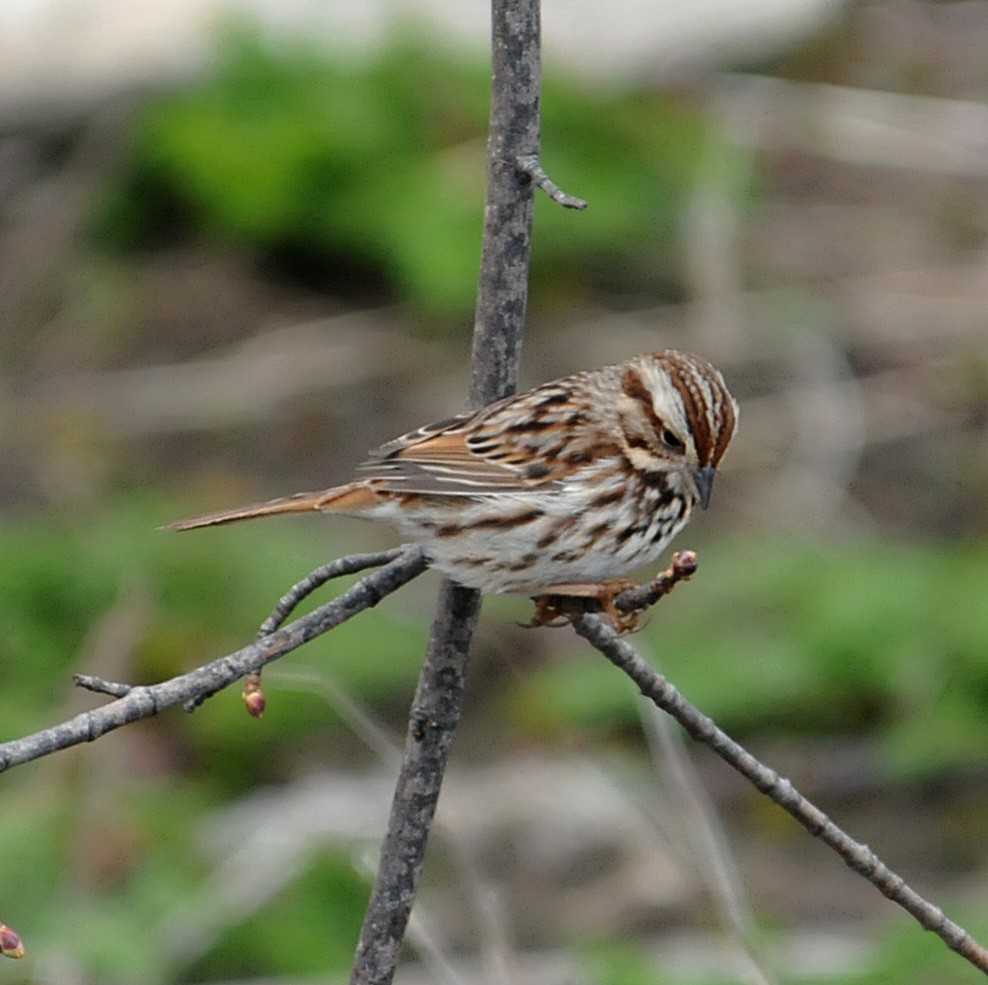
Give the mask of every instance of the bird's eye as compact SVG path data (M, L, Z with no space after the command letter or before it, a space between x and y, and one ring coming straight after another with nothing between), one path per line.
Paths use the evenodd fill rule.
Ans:
M666 427L661 434L661 438L664 444L670 449L680 453L685 451L685 444L676 433Z

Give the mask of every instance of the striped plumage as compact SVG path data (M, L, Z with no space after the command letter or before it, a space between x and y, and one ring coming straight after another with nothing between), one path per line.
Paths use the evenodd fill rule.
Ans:
M325 511L382 520L396 526L403 536L422 545L432 565L459 583L491 593L582 595L636 567L655 561L698 505L706 506L714 473L735 431L737 407L718 371L697 356L667 350L551 382L469 413L418 429L379 448L359 470L359 478L346 485L172 523L172 529L186 529L281 513Z

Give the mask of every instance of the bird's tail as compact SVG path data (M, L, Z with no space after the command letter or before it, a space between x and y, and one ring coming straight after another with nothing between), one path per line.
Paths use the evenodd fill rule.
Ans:
M261 517L293 513L320 512L334 512L358 515L378 502L378 496L366 482L356 482L322 491L299 493L258 504L253 504L231 509L218 511L188 519L176 521L166 525L162 529L178 531L218 525Z

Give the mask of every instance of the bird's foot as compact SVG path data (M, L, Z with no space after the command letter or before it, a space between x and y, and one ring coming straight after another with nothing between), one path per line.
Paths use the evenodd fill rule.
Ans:
M524 625L528 627L548 626L553 627L565 625L578 616L588 613L598 613L607 617L616 631L621 634L637 630L641 609L625 610L617 607L615 600L623 593L638 586L624 578L602 583L570 583L548 586L543 593L533 597L536 608L532 621Z

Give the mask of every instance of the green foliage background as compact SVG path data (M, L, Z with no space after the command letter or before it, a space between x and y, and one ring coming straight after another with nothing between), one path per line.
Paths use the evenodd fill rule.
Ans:
M472 312L483 215L489 70L482 61L437 54L426 42L400 41L368 60L341 62L305 49L274 50L252 32L229 32L218 73L193 86L157 99L147 106L135 131L131 168L107 202L102 222L105 237L127 247L142 243L175 226L267 252L303 254L326 281L340 288L355 277L389 289L435 318L460 318ZM557 180L578 182L578 193L594 203L580 219L580 239L572 235L572 219L557 208L540 207L533 275L538 283L577 298L618 277L669 288L675 281L675 230L682 201L708 128L688 104L657 92L576 88L550 73L543 96L547 166L560 161Z
M979 553L931 546L768 544L739 541L704 550L701 575L663 602L636 643L731 734L765 741L773 735L825 739L862 730L877 738L890 773L929 780L978 765L978 751L988 739L985 713L988 573ZM317 691L282 690L275 665L266 684L272 711L260 724L247 718L234 692L218 695L193 716L156 719L152 729L182 750L185 767L148 785L131 776L101 781L100 803L94 807L84 777L97 769L116 739L20 770L6 778L0 837L6 849L2 883L13 888L17 921L36 941L55 936L104 981L174 982L220 980L272 967L289 974L346 973L366 897L367 886L342 848L312 859L290 886L223 933L191 966L175 943L143 934L173 908L194 907L209 869L196 844L198 818L257 785L283 780L300 757L332 757L348 734ZM0 527L0 621L8 629L0 641L0 664L6 668L4 736L16 737L60 717L80 648L108 612L139 585L146 619L127 679L156 680L239 646L289 582L344 546L279 527L204 538L154 532L155 523L176 513L173 503L152 497L124 500L82 525L51 517ZM571 642L565 658L499 684L497 717L516 743L552 743L575 730L620 745L638 730L636 696L627 681ZM291 664L333 680L399 727L426 640L425 614L413 621L385 605L291 656ZM892 928L894 940L909 943L908 961L897 943L879 953L874 971L827 982L923 982L932 967L944 982L967 980L937 940ZM587 969L604 985L654 981L654 964L635 961L626 941L587 945ZM77 908L80 873L93 853L119 859L87 887L85 909ZM486 619L520 621L528 610L520 600L487 606ZM38 815L38 785L46 789L44 816ZM4 966L2 981L21 981Z

